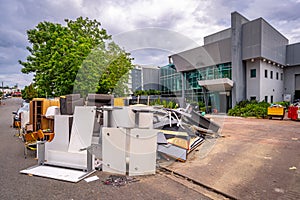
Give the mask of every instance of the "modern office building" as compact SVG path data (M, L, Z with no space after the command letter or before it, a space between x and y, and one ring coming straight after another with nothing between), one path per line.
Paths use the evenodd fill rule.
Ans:
M156 66L149 66L135 65L133 69L131 70L129 78L128 87L131 93L132 93L137 90L159 90L159 68Z
M288 39L266 21L262 17L254 20L249 20L237 12L231 13L231 27L211 35L204 37L204 45L199 47L182 52L169 56L169 64L160 69L160 81L162 93L166 95L170 94L175 95L181 98L183 102L187 100L192 101L203 101L219 112L226 112L238 102L246 99L262 101L264 100L271 103L286 100L292 100L300 98L300 43L294 44L289 44Z

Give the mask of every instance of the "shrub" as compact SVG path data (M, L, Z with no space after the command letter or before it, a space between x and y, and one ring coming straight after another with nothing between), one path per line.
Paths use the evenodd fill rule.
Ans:
M172 100L168 101L164 100L161 101L159 98L155 100L150 103L150 105L161 105L165 108L175 109L178 108L178 104L174 101L170 101Z
M281 102L277 102L273 104L277 104L282 106L286 108L288 108L290 106L290 102L283 101Z
M240 102L234 107L235 108L229 110L228 115L232 116L251 117L263 118L267 117L267 110L270 105L269 103L263 101L261 102L245 100Z

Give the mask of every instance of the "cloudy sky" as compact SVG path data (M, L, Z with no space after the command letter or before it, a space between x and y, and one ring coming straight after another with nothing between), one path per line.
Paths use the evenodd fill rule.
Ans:
M237 11L247 18L251 20L261 17L265 19L289 39L290 43L300 42L300 0L287 0L283 1L273 0L180 0L175 1L171 0L123 0L117 1L109 0L0 0L0 84L3 80L5 86L7 85L12 86L17 84L21 87L30 83L32 79L32 75L25 75L20 72L22 66L18 64L18 60L25 60L28 53L26 46L30 45L27 41L26 30L33 29L40 21L48 21L64 24L64 19L75 19L80 16L87 17L98 20L113 38L133 56L135 64L152 65L157 65L161 66L167 64L168 60L167 56L175 52L179 52L188 48L203 44L203 37L226 28L230 27L230 12Z

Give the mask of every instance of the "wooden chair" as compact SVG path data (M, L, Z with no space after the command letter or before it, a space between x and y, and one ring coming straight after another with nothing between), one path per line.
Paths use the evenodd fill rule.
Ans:
M43 132L40 128L37 132L38 140L41 141L45 141L50 142L52 141L54 137L54 133L52 132Z
M35 151L37 148L37 142L38 136L36 132L31 132L29 133L25 133L21 136L23 136L24 146L24 156L26 160L27 157L27 149L29 149Z
M52 141L54 137L54 133L45 133L40 129L36 132L27 132L23 134L24 148L24 153L25 159L27 156L27 149L34 150L34 152L37 148L37 143L40 142L50 142Z

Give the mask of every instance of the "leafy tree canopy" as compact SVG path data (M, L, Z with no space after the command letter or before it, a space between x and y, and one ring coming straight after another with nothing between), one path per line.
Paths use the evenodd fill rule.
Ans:
M60 24L49 22L41 22L33 29L27 31L28 39L32 46L27 48L30 54L25 61L18 61L23 66L22 73L34 73L34 85L40 97L55 94L55 96L63 95L73 93L73 89L83 94L87 92L93 92L104 93L111 92L113 87L119 84L118 81L127 81L122 77L132 68L131 59L125 51L111 41L111 37L107 34L105 29L101 28L101 24L95 20L79 17L74 21L66 19L66 27Z
M38 95L37 91L34 87L33 84L28 85L30 86L25 86L24 90L22 90L22 97L23 99L32 100L34 98L38 97Z

